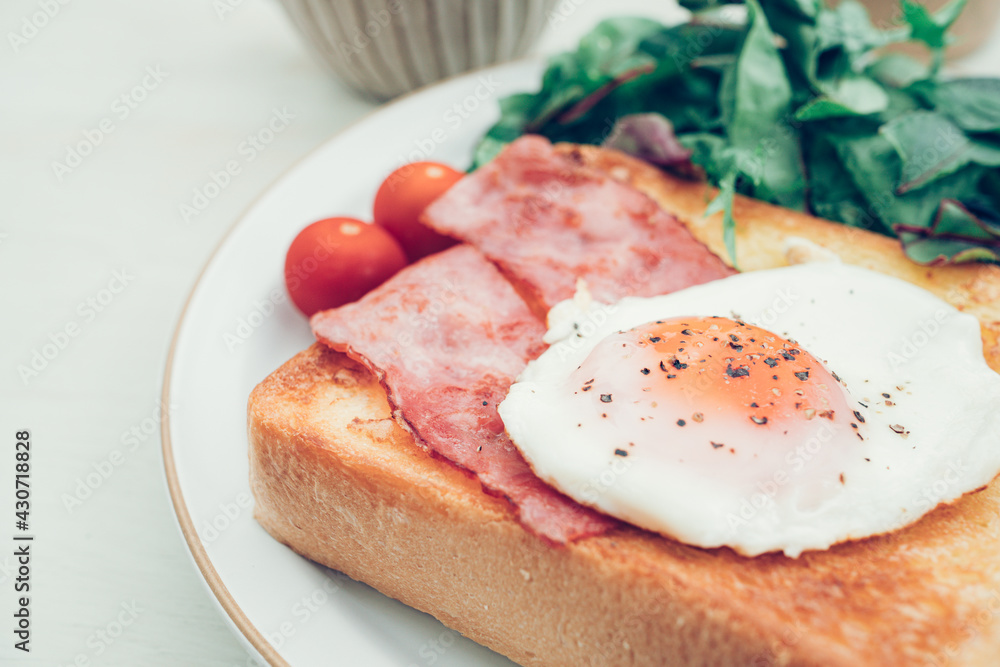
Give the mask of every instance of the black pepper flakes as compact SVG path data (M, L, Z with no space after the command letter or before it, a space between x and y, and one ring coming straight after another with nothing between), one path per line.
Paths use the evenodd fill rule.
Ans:
M686 425L686 421L682 419L678 419L676 423L677 423L678 426L682 427Z
M809 375L809 371L800 371L802 372L797 372L793 375L801 381L805 381L808 380Z
M487 406L488 405L488 401L484 400L483 399L482 404L483 406Z
M676 369L682 370L688 368L687 364L680 362L680 359L674 358L670 364Z
M601 402L606 403L611 403L612 401L612 395L610 394L601 394L600 398Z
M865 421L864 417L862 416L860 412L855 410L853 413L858 420L859 422L864 423Z
M644 375L649 375L650 371L650 369L648 368L642 368L640 372Z
M727 365L726 373L729 377L733 378L744 377L749 376L749 368L745 366L739 367L734 369L731 363Z
M765 425L768 421L768 417L757 417L752 415L750 418L755 424L760 425Z
M711 446L715 449L723 448L725 446L724 443L719 443L712 441L710 441Z
M622 457L627 457L629 453L625 450L619 449L615 449L614 455Z
M789 361L793 361L795 359L794 358L789 352L785 350L781 350L779 353L785 360Z
M681 332L683 335L692 336L694 335L692 330L688 329L683 329Z
M743 346L742 345L730 342L728 346L737 352L742 352L743 348Z
M883 398L887 399L891 398L891 395L888 393L883 392L882 394Z
M772 357L767 357L764 361L769 367L773 368L778 364L778 360Z
M587 385L582 387L582 391L590 391L593 387L589 385Z
M661 342L662 338L658 336L653 336L648 339L652 343L657 343Z

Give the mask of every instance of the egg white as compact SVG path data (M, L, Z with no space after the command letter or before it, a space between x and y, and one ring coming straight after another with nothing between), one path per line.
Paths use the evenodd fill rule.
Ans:
M664 296L624 299L613 305L583 303L586 299L563 302L550 313L549 349L524 370L498 409L508 433L539 476L573 498L623 520L703 548L727 546L748 556L779 550L794 558L806 550L827 548L839 542L888 532L912 523L937 506L987 485L1000 471L1000 377L984 361L978 321L918 287L891 277L849 265L822 263L745 273ZM720 316L738 318L794 340L840 376L866 418L864 448L834 450L825 442L805 442L782 453L768 475L750 474L738 457L721 457L710 467L667 457L654 439L635 443L626 459L615 455L616 443L632 439L631 426L581 413L567 380L602 338L658 319L683 316ZM748 439L757 438L748 424Z

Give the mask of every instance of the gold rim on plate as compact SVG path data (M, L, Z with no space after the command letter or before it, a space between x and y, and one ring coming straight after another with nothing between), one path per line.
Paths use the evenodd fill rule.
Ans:
M200 539L185 502L174 462L170 428L169 399L174 358L180 333L193 297L206 272L229 239L264 195L272 190L274 186L335 139L353 130L376 114L403 103L428 90L465 77L473 77L494 69L510 67L541 61L540 57L528 57L488 66L455 75L405 94L388 103L378 106L333 134L292 164L249 204L224 234L202 268L190 291L179 316L168 351L160 404L162 417L160 430L166 479L173 507L182 533L196 564L208 586L232 622L258 653L273 667L289 667L289 664L267 640L237 603L213 565Z

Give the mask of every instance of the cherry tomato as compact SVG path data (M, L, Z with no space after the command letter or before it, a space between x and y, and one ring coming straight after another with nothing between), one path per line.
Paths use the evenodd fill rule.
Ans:
M407 264L405 254L396 240L383 228L352 218L338 217L320 220L304 228L293 241L286 256L285 269L286 287L293 303L308 317L318 311L340 306L357 300L389 278Z
M440 234L421 223L419 217L426 207L455 183L462 178L463 174L446 165L433 162L416 162L399 168L390 175L379 188L374 201L374 222L388 230L400 243L412 261L442 250L456 243L454 239Z

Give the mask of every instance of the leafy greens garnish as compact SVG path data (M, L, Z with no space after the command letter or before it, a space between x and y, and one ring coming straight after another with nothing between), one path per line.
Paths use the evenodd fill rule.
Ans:
M609 18L584 37L576 50L551 59L539 92L514 95L501 100L501 119L478 144L474 165L484 164L511 141L525 133L539 133L552 140L613 146L683 175L699 174L720 188L707 213L722 212L727 250L735 262L734 196L738 193L899 238L908 257L921 264L1000 261L1000 79L944 79L940 73L950 28L967 0L954 0L933 14L912 0L901 0L903 23L883 29L873 25L864 7L855 0L843 0L831 9L824 0L680 0L693 14L690 22L670 27L640 18ZM929 64L881 47L907 41L922 44L929 53Z

